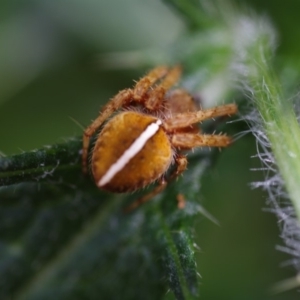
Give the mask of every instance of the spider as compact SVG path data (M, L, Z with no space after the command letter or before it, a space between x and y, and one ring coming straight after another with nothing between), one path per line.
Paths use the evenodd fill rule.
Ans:
M87 174L88 166L88 150L91 136L106 122L98 136L92 152L91 167L96 185L101 189L117 193L130 192L143 188L156 181L157 185L152 191L131 204L127 210L131 210L149 200L163 190L171 180L177 177L187 169L187 157L181 150L190 150L197 147L227 147L231 142L231 138L225 135L214 135L202 134L196 126L196 124L206 119L233 114L237 113L237 106L233 104L224 105L205 110L198 109L191 95L183 89L169 89L180 79L181 69L178 65L170 69L166 66L159 66L150 71L147 75L139 80L132 89L124 89L114 96L103 108L100 114L84 132L83 138L82 161L83 172ZM167 172L172 164L176 164L174 169L167 177Z

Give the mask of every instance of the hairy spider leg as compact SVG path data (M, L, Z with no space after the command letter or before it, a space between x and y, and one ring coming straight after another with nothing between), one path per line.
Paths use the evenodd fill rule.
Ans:
M191 149L198 147L226 147L231 143L232 139L229 137L225 135L210 135L190 133L174 133L172 137L172 144L180 149L190 150Z
M99 116L94 120L90 126L88 126L84 132L83 138L82 159L82 167L83 173L87 173L88 155L88 149L91 137L95 132L103 123L113 112L131 101L133 96L133 93L131 89L127 89L121 91L106 104L103 108Z
M165 95L168 90L178 81L181 75L181 68L178 66L173 67L175 68L170 69L170 70L158 85L154 87L154 89L149 92L149 97L145 102L145 104L146 108L153 111L158 109L165 98Z
M170 69L166 76L164 78L159 85L160 86L166 90L169 90L174 84L178 82L181 76L182 68L178 65Z
M149 201L150 200L155 196L163 191L171 181L175 179L186 170L187 164L187 160L186 156L182 155L177 155L176 159L175 157L175 162L176 166L175 170L172 172L167 180L163 177L159 180L158 184L152 191L138 199L125 208L123 211L127 213L135 209L142 204Z
M221 116L234 114L237 110L237 106L234 104L229 104L218 107L215 107L210 109L197 111L198 112L190 112L178 114L167 120L165 122L164 126L166 130L170 132L174 131L172 137L171 141L174 147L178 147L180 149L186 149L184 150L192 149L196 147L227 147L231 142L231 138L225 135L209 135L201 134L198 132L185 132L175 131L184 128L185 128L203 120Z
M164 66L160 66L155 68L138 81L133 89L133 98L137 101L141 101L147 93L150 87L157 81L164 77L168 72L168 67Z
M229 116L236 113L237 112L237 108L236 104L227 104L229 105L225 105L205 110L200 110L196 112L192 112L182 113L172 116L171 118L166 120L164 124L164 128L168 131L171 132L177 129L184 128L199 122L204 121L204 120L227 115Z

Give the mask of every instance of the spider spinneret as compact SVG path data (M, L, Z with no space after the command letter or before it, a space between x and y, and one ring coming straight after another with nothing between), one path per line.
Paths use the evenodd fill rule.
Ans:
M165 66L159 66L151 71L137 82L133 89L122 90L105 105L97 119L85 130L83 137L82 164L84 173L87 173L88 150L91 136L106 122L97 139L92 153L91 168L96 185L100 188L112 192L130 192L144 187L158 180L158 185L148 194L144 196L130 206L130 210L147 201L164 189L169 181L177 177L186 170L187 158L180 150L190 150L197 147L227 147L231 142L231 138L225 135L209 135L201 133L196 124L204 120L221 116L231 115L237 113L237 106L233 104L224 105L205 110L199 109L190 94L182 89L169 90L180 78L181 71L180 67L169 68ZM175 170L165 179L166 173L172 163L176 164ZM118 110L116 115L111 118L109 117Z

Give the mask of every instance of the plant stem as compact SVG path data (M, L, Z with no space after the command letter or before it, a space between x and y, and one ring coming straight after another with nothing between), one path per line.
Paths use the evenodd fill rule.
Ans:
M298 222L300 219L300 130L295 111L294 111L292 102L285 98L283 94L281 85L272 68L270 63L273 47L267 32L262 32L257 37L256 42L248 47L247 58L245 62L248 73L246 76L250 87L250 91L260 115L261 121L273 152L274 158L283 180L290 199L294 207ZM260 28L263 28L262 23Z

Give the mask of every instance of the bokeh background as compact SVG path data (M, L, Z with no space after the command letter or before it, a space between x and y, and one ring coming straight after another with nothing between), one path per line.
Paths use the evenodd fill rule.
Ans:
M35 1L0 2L0 150L2 154L9 155L38 148L44 145L60 142L69 137L82 134L82 126L88 125L91 119L95 118L102 104L119 90L132 85L132 80L142 75L145 69L136 67L134 61L130 67L103 65L101 58L103 54L167 46L184 32L184 23L171 9L158 0L137 0ZM195 229L199 250L197 257L198 268L202 277L201 291L202 299L298 299L299 295L296 290L273 296L268 289L278 282L295 275L292 267L283 267L289 256L277 250L276 246L281 245L277 221L274 215L267 211L266 196L262 191L251 189L250 183L263 179L261 172L252 170L260 167L259 161L255 158L256 150L255 141L251 135L246 135L220 155L218 162L211 171L207 173L202 183L203 199L204 207L220 221L220 227L203 218L199 218ZM300 2L295 0L284 1L276 0L247 0L240 3L246 3L258 12L268 15L273 22L280 35L278 54L298 64L300 49L299 29L300 23Z

